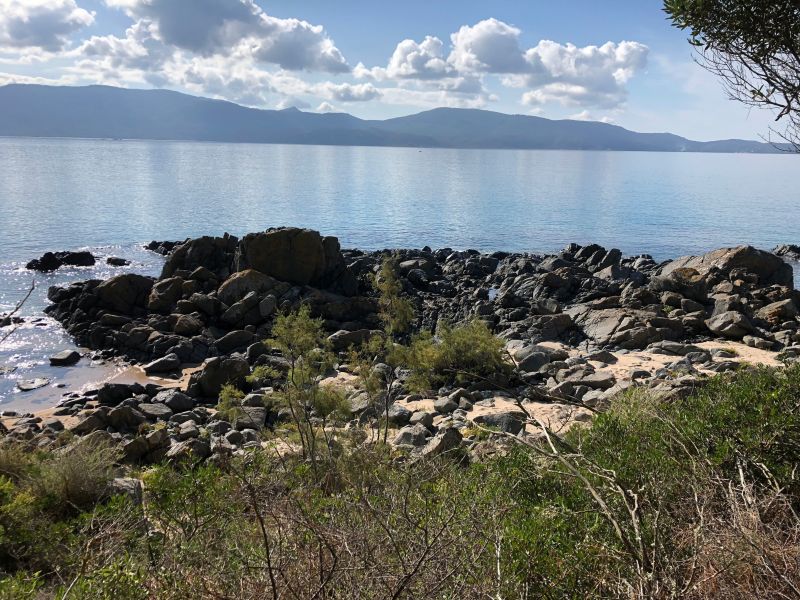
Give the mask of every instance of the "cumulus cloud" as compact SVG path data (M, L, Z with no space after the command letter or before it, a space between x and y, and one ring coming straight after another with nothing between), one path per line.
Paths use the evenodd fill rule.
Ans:
M0 0L0 47L11 49L23 49L30 48L53 52L61 50L69 43L70 36L80 30L94 24L94 14L78 6L74 0Z
M439 79L453 74L453 68L446 60L443 43L438 37L428 36L420 43L410 39L404 40L397 45L389 61L386 71L388 77L400 79Z
M519 44L520 29L493 18L478 22L473 26L462 26L459 31L451 35L453 48L449 56L449 61L459 72L518 73L526 71L528 67Z
M107 4L124 9L130 17L155 24L154 35L165 44L203 56L238 54L250 54L256 61L275 64L286 70L304 70L336 73L349 72L350 68L342 54L325 32L322 26L291 18L283 19L270 16L252 0L107 0Z
M335 112L336 108L330 103L326 101L320 103L318 107L316 108L316 112L323 113Z
M582 47L545 40L524 51L520 43L521 29L497 19L491 18L461 28L450 36L451 46L448 50L439 38L428 36L421 42L407 39L397 45L386 66L368 67L359 62L353 71L354 77L382 83L393 81L401 91L392 92L393 97L424 98L426 105L430 97L447 98L447 105L469 103L483 105L493 97L486 90L484 79L496 75L506 87L525 89L521 101L534 111L549 103L584 107L617 108L626 101L629 80L646 65L648 48L640 43L627 41ZM448 98L449 94L459 94L460 98Z
M372 100L381 96L381 91L373 85L369 83L359 84L354 85L349 83L335 84L331 82L327 82L313 86L310 86L308 91L322 96L331 100L335 100L343 102L362 102Z
M531 90L523 95L523 103L531 105L558 102L565 105L592 106L611 108L621 105L627 97L627 84L636 73L646 66L648 47L637 42L624 41L618 44L609 41L601 46L578 47L572 44L563 45L549 40L543 40L525 53L525 60L530 66L530 72L522 78L522 83Z

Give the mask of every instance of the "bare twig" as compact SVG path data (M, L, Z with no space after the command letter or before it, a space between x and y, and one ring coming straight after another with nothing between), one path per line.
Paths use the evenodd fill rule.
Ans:
M20 311L32 294L35 288L35 279L31 281L31 285L25 296L19 301L11 312L4 316L5 319L9 319L9 323L13 316ZM3 344L18 328L18 326L14 326L0 338L0 344Z

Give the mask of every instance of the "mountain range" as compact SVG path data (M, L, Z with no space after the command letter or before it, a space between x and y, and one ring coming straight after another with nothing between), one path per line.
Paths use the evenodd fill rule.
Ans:
M638 133L608 123L573 120L554 120L528 115L513 115L477 109L438 108L403 117L382 120L364 120L345 113L310 113L296 109L268 110L249 108L225 101L193 96L168 90L143 90L94 85L81 87L8 84L0 88L0 136L178 140L226 142L420 147L437 148L540 149L750 153L773 153L781 151L767 143L736 139L700 142L667 133Z

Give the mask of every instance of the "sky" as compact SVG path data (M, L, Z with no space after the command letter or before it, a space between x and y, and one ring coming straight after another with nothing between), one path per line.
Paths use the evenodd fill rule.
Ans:
M103 84L135 88L162 88L227 100L258 108L295 108L319 112L347 112L364 119L384 119L441 106L477 108L515 114L602 121L645 132L667 131L698 140L737 138L757 139L766 135L775 115L730 101L716 78L696 64L685 32L672 28L659 0L569 0L558 2L538 0L406 0L402 2L329 0L0 0L0 83L39 83L57 85Z

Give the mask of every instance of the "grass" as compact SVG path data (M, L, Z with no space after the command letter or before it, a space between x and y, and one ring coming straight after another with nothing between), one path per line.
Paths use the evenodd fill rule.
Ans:
M350 442L316 470L299 456L278 458L256 451L221 462L190 467L159 465L141 473L147 495L144 507L108 495L108 483L116 473L111 448L74 442L59 451L44 452L3 444L0 452L0 598L274 598L638 598L797 598L800 587L800 489L795 471L800 461L800 366L778 370L762 368L717 377L691 398L664 403L639 390L622 395L588 428L576 428L562 438L517 445L509 455L469 465L445 457L424 461L398 460L386 445Z

